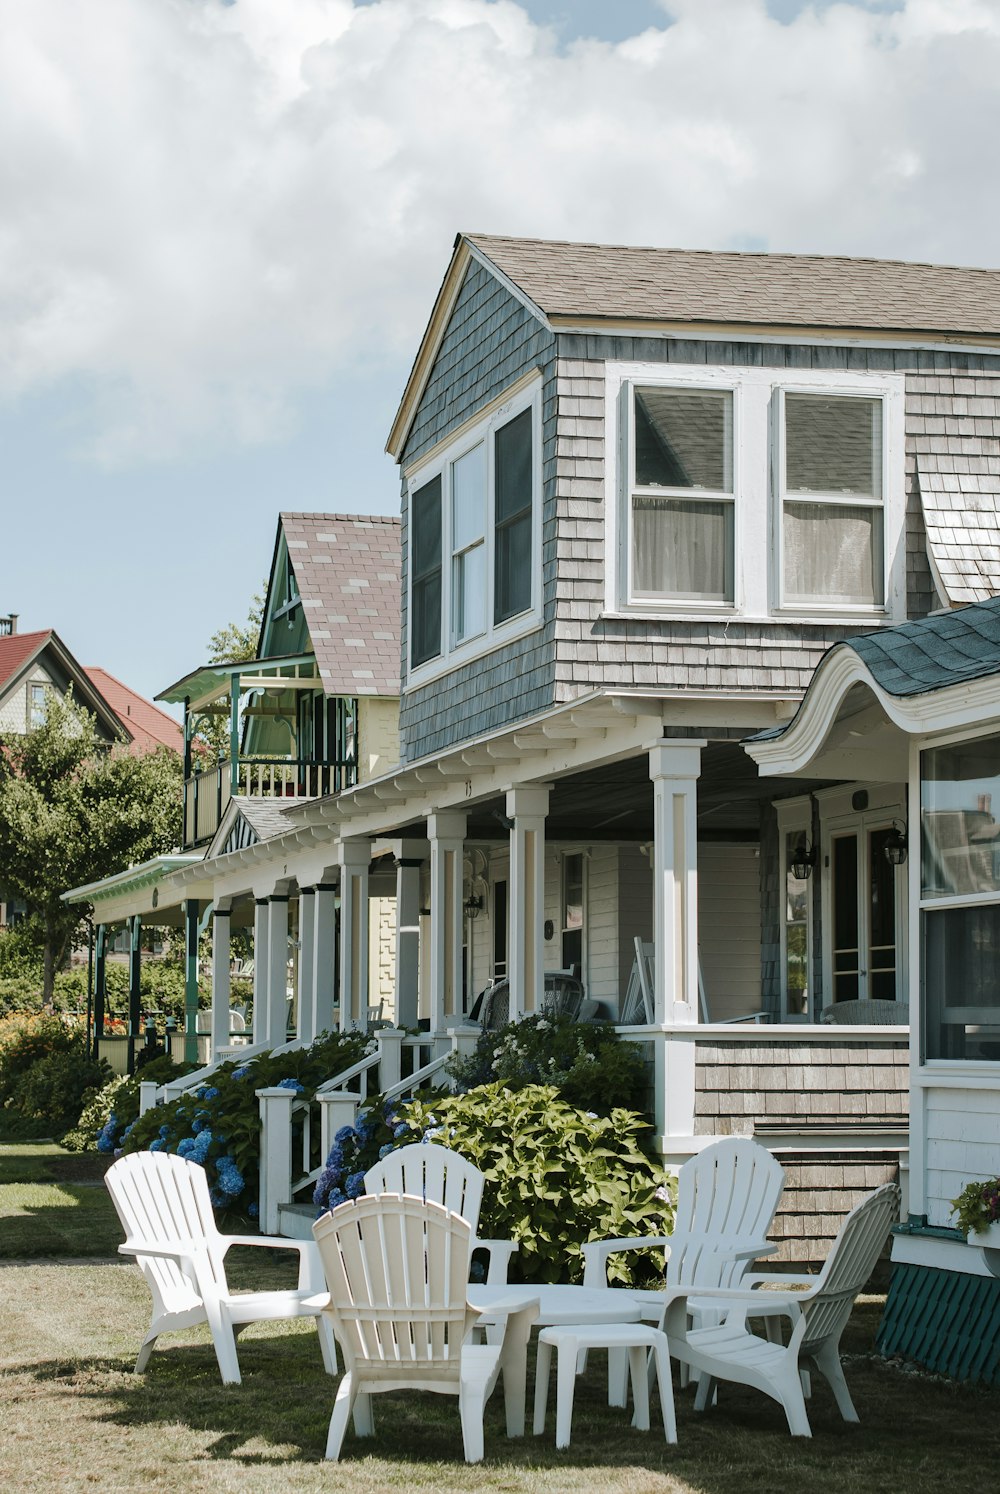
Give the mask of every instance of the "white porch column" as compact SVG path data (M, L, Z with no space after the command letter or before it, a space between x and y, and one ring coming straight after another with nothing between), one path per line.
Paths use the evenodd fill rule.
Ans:
M299 892L299 936L296 1027L297 1038L305 1044L311 1044L315 1037L314 962L315 893L313 887L300 887Z
M342 1031L365 1029L367 1022L368 988L368 871L371 855L370 842L345 840L340 845L338 859L340 870L340 1025Z
M513 823L510 833L509 964L510 1017L512 1021L534 1012L540 1005L544 981L544 863L545 853L544 824L549 802L549 785L515 786L506 795L506 813Z
M253 953L254 964L253 983L253 1043L258 1044L270 1042L268 1026L267 984L270 905L266 897L255 897Z
M228 902L223 905L216 904L213 913L212 938L211 1057L213 1061L217 1058L220 1050L229 1046L231 1041L230 1034L230 944L231 922L230 906Z
M318 883L314 889L313 949L312 968L313 981L312 1000L314 1037L333 1030L336 986L336 905L337 887L331 883Z
M655 1023L698 1021L697 865L696 789L700 768L700 753L705 741L683 741L658 743L650 752L650 774L654 787L654 865Z
M265 997L268 1013L268 1034L265 1040L275 1047L285 1043L287 1035L287 977L288 955L288 895L274 893L269 900L269 914L267 956L267 987Z
M420 853L424 847L419 841L401 841L396 848L396 963L395 1024L401 1028L416 1028L418 1019L420 953L419 921L421 869L424 857Z
M453 1024L461 1008L462 866L463 847L467 823L464 813L446 812L429 815L427 823L430 846L431 912L430 991L431 1032L440 1034Z

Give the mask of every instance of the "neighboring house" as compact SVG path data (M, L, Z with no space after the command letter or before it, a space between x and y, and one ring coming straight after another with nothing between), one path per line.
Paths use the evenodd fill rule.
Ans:
M720 1134L755 1133L784 1160L790 1180L781 1225L785 1259L817 1258L849 1203L897 1170L907 1146L908 1016L918 965L901 846L911 814L906 753L886 754L861 694L847 696L835 756L762 776L741 742L788 724L826 650L1000 591L1000 273L849 259L614 248L460 235L394 421L388 448L402 468L399 755L353 786L285 806L279 834L210 852L234 877L211 888L255 888L257 970L276 951L258 989L259 1037L284 1029L286 896L314 957L300 966L299 1038L329 1009L329 911L338 901L340 1024L361 1024L369 1001L367 897L393 877L396 896L395 1019L444 1041L490 978L507 977L512 1015L540 1010L546 970L577 970L590 1000L649 1053L659 1149L675 1164ZM212 895L199 868L170 872L170 898ZM961 844L966 820L940 830L942 848ZM649 948L651 997L640 994Z
M211 916L214 938L214 1025L200 1046L213 1054L230 1043L230 936L243 933L254 965L253 1039L258 1047L284 1043L290 1023L303 1041L333 1025L338 990L337 927L341 876L336 849L325 841L315 873L306 888L288 871L288 812L315 800L347 791L378 777L398 762L399 520L381 516L284 513L280 514L256 658L199 667L158 697L184 707L184 829L182 850L72 894L75 900L93 903L98 927L98 986L111 928L127 924L136 947L139 926L184 926L189 944L188 1050L195 1057L197 1012L196 951L199 932ZM365 979L365 1003L391 1005L394 981L394 904L377 894L395 892L394 870L372 878L372 916L365 924L363 957L350 981ZM220 722L229 752L219 761L206 761L205 742Z
M177 722L102 669L83 669L53 629L19 633L17 614L0 619L0 733L24 734L45 721L47 696L52 692L62 697L72 690L73 699L93 714L99 739L111 746L121 743L134 753L165 745L179 751L183 743ZM4 901L0 866L0 928L15 920L22 910L13 900Z

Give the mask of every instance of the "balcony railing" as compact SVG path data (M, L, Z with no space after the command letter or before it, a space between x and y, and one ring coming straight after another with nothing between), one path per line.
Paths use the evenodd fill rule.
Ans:
M206 844L213 837L234 794L247 797L272 799L293 798L316 798L352 787L356 781L356 768L353 760L326 762L304 759L272 758L240 758L236 765L236 788L231 764L228 760L186 779L184 798L184 849Z

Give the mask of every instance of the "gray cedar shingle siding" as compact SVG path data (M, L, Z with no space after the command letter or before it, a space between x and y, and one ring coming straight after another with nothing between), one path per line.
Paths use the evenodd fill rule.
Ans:
M534 367L543 369L543 526L542 557L544 628L404 695L401 708L401 761L407 762L544 710L553 700L552 600L556 574L556 528L552 507L556 454L556 408L552 370L554 338L485 268L473 262L458 298L405 447L403 466L431 448ZM406 570L408 512L403 484L403 586L402 670L406 676Z
M696 1055L696 1135L755 1135L777 1151L786 1168L786 1188L771 1237L779 1243L778 1261L822 1260L846 1213L871 1189L896 1177L898 1159L891 1151L866 1153L851 1149L852 1126L906 1128L908 1109L908 1050L905 1033L893 1041L872 1040L865 1048L847 1047L841 1042L741 1042L739 1038L698 1041ZM834 1150L821 1156L795 1153L796 1137L816 1126L844 1131Z
M914 377L907 382L907 431L912 446L927 538L947 600L953 603L977 602L1000 592L1000 377L969 374Z

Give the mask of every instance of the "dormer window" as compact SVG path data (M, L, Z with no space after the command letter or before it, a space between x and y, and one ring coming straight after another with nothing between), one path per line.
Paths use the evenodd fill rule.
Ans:
M536 379L497 405L472 427L424 462L409 478L410 561L409 574L409 669L428 676L522 634L539 623L541 590L540 564L541 442L540 380Z

